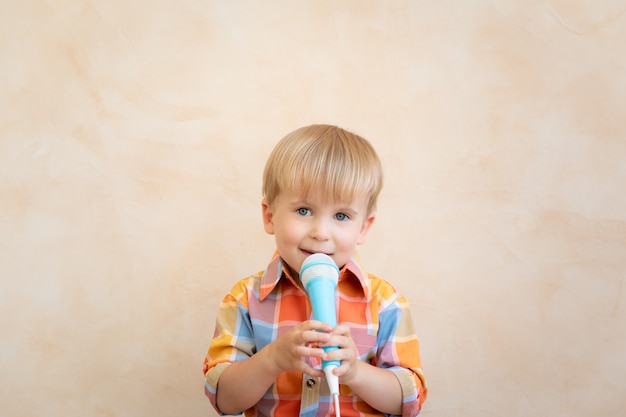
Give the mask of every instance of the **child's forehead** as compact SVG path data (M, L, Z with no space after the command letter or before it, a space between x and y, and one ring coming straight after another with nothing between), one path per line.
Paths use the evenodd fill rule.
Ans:
M308 192L301 192L296 190L284 192L284 196L288 202L295 204L299 203L313 205L328 205L350 207L354 207L366 204L367 198L363 195L352 195L348 196L344 195L334 195L334 193L319 189L315 189Z

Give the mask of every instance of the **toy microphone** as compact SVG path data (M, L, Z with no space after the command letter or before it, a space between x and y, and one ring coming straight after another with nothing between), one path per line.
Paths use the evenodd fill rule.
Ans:
M330 324L333 328L337 326L337 315L335 305L335 293L338 281L339 273L339 269L332 259L327 255L320 253L309 255L304 261L300 271L300 279L308 294L312 305L314 319ZM335 405L336 415L339 416L339 406L338 402L339 390L338 377L333 374L333 370L341 364L337 359L332 361L322 361L322 367L325 374L330 391L335 401ZM326 352L338 349L336 346L323 347Z

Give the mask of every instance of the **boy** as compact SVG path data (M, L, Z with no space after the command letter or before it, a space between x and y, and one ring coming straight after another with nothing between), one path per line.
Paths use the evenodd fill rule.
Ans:
M342 364L334 371L340 382L340 413L342 417L397 415L408 417L417 415L427 394L420 363L419 344L413 329L408 302L389 283L375 276L364 273L356 259L356 246L364 243L375 218L377 198L382 186L382 168L375 151L369 142L359 136L335 126L313 125L298 129L284 137L273 150L266 164L263 176L262 216L265 231L275 237L276 251L266 270L238 282L224 298L217 316L215 333L204 362L205 392L219 414L239 414L245 411L246 416L324 416L336 413L320 364L322 360L339 360ZM334 329L329 325L312 319L311 303L299 279L299 271L304 260L313 253L328 254L341 270L337 290L337 325ZM337 350L324 352L323 346L339 346Z

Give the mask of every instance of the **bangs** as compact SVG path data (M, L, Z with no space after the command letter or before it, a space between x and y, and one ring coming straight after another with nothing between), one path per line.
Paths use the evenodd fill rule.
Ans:
M338 159L331 158L304 158L295 161L291 176L283 178L283 182L279 186L281 191L297 194L306 198L316 198L323 202L330 203L342 203L351 202L362 196L373 196L378 194L376 185L370 173L365 172L357 166L351 166Z
M382 167L373 147L365 139L337 127L322 125L313 125L293 132L281 140L273 151L265 168L263 192L270 205L280 192L295 193L304 197L316 197L325 202L338 203L351 202L363 196L367 197L368 211L374 211L378 195L382 187Z

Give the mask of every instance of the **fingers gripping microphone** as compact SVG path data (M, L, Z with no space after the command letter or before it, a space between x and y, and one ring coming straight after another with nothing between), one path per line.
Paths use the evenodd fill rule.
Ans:
M333 328L337 326L337 315L335 307L335 293L338 281L339 273L339 269L332 259L327 255L321 253L317 253L307 257L303 263L300 272L300 279L308 294L312 305L314 319L330 324ZM322 367L328 383L331 394L335 400L335 404L336 414L339 415L338 398L339 394L338 381L338 377L333 374L333 370L341 364L338 360L332 361L322 361ZM338 349L336 346L324 347L325 352Z

